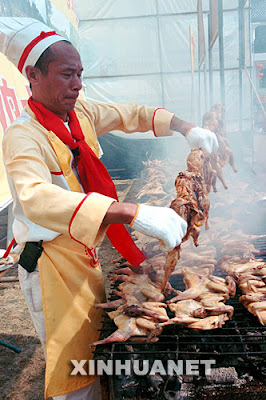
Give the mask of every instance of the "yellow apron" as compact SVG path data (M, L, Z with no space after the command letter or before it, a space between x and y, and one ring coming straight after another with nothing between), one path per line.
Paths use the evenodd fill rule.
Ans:
M103 279L100 266L93 268L90 264L90 257L85 252L84 246L65 236L61 235L52 241L43 243L44 250L38 263L39 267L43 306L47 338L46 351L45 398L67 393L77 390L93 382L96 377L88 376L69 376L74 367L70 360L87 360L92 359L92 354L88 344L98 339L99 334L98 330L101 325L101 311L95 309L94 304L105 301Z
M65 235L61 235L51 241L43 243L44 250L38 262L42 294L43 307L45 319L47 343L46 350L45 398L68 393L82 388L92 383L97 378L93 376L69 375L73 369L72 360L87 360L92 359L92 353L89 347L90 343L98 339L99 335L98 329L100 328L102 311L95 309L94 304L105 301L103 278L99 262L95 268L95 262L84 245ZM63 173L70 168L70 153L65 148L64 144L50 132L49 136L50 142L58 157ZM97 140L87 119L81 117L80 123L88 143L98 156ZM69 176L65 176L72 191L82 191L75 177L73 173Z

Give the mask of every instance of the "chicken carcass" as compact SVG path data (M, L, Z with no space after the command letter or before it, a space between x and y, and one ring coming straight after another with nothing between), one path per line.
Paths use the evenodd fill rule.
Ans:
M253 255L248 254L248 257L244 254L240 256L229 256L225 255L218 260L218 263L221 269L229 275L233 276L234 278L238 279L244 274L250 274L252 275L258 271L265 270L265 264L263 259L255 259Z
M221 243L222 245L220 251L221 256L225 255L230 256L228 255L237 256L241 256L245 254L247 254L264 255L265 253L260 250L256 249L254 245L253 244L246 241L238 240L225 240Z
M143 301L143 296L148 299L150 299L153 301L164 301L164 296L161 292L160 288L156 287L156 285L151 280L147 274L122 275L122 273L115 278L124 281L118 287L121 294L126 293L131 294L139 298L139 301Z
M221 327L226 320L230 319L233 313L233 307L229 306L217 301L217 304L209 306L208 305L204 306L201 301L189 299L190 300L182 300L175 303L169 304L170 310L175 313L175 317L172 318L165 322L159 324L160 327L168 326L174 324L180 324L184 325L188 328L200 330L209 330Z
M208 217L209 203L203 183L203 179L199 173L186 171L179 173L175 181L176 191L176 198L171 203L170 207L182 217L187 222L188 226L187 232L182 241L185 242L191 236L196 247L198 244L198 239L200 231L200 226L207 222ZM175 268L176 262L179 258L180 246L168 253L165 266L165 274L164 285Z
M266 323L266 301L260 301L256 302L253 302L249 303L247 307L248 311L257 317L260 323L264 326Z
M216 116L217 124L218 122L217 130L215 130L217 137L219 145L218 150L218 154L220 162L220 164L222 167L226 164L230 164L234 172L237 172L234 161L234 156L232 151L228 140L226 137L224 129L224 125L225 109L223 105L221 104L215 104L211 109L210 111Z
M147 336L148 333L146 328L139 327L137 324L136 318L130 317L124 314L120 314L114 318L114 322L118 328L118 329L109 336L101 340L96 341L90 344L90 347L96 346L101 344L105 344L115 342L123 342L134 336Z
M212 106L210 111L215 113L216 116L218 121L221 128L222 129L224 124L225 110L225 109L224 105L220 103L217 103Z
M226 271L237 280L237 284L242 294L238 300L247 308L249 312L256 316L262 325L266 325L266 263L264 263L263 259L259 259L239 257L224 256L218 261L222 270Z
M162 284L162 291L164 294L166 286L167 282L175 268L178 258L179 260L180 254L180 246L178 246L178 247L169 252L168 253L166 259L165 265L165 269L164 276Z
M202 123L202 127L209 130L213 131L216 135L218 142L218 152L211 156L211 163L212 167L216 172L217 176L226 190L228 188L223 175L222 168L224 165L229 163L234 171L237 172L234 161L234 156L232 151L228 139L224 135L222 129L223 125L223 121L220 119L221 115L212 110L213 111L206 112L203 117ZM213 183L214 191L216 191L215 179L214 177Z
M161 326L165 326L177 323L186 325L186 327L194 329L214 329L222 326L224 322L231 318L234 310L232 306L225 304L225 301L231 296L235 296L235 287L233 278L229 277L225 279L211 275L208 277L197 274L189 268L183 268L184 281L186 290L180 293L176 296L168 301L168 304L171 311L175 312L175 317L159 325Z
M139 201L141 199L143 202L145 197L149 198L152 194L152 196L155 196L153 195L162 197L166 196L166 192L164 190L162 185L157 181L153 180L145 185L140 191L136 197Z
M170 167L165 165L162 161L158 160L151 161L147 160L149 161L143 163L146 167L144 171L145 175L145 183L138 193L136 198L147 204L162 206L163 204L167 204L168 199L169 195L169 185L171 174Z
M210 275L209 277L198 274L190 268L183 268L182 270L184 283L186 290L180 293L176 296L168 301L168 303L174 303L174 302L186 299L200 299L204 297L206 299L210 293L217 293L223 296L226 301L232 292L232 283L225 279L218 277Z
M212 168L211 161L211 157L207 153L200 149L192 149L188 157L187 158L187 170L191 172L199 173L204 179L203 184L205 187L207 194L210 193L211 187L213 186L215 192L216 190L215 184L216 178L216 171Z
M153 282L147 273L137 274L127 267L116 270L113 279L115 281L120 280L118 288L113 290L113 294L119 296L119 299L95 305L96 308L114 308L115 310L107 313L117 326L119 328L105 339L94 342L90 346L114 342L123 342L135 336L145 336L147 341L155 341L157 336L161 333L162 329L157 325L161 322L166 322L169 318L166 311L167 305L161 302L165 297L161 292L161 284L155 278Z
M170 207L182 217L188 224L187 232L182 241L182 243L188 240L191 235L193 239L195 246L198 246L198 239L200 232L200 227L205 223L207 230L207 224L209 207L209 203L203 177L198 173L186 171L179 174L175 180L176 192L176 198L171 203ZM171 251L168 252L165 265L165 274L162 287L162 291L164 291L167 282L175 268L177 261L180 257L181 244Z

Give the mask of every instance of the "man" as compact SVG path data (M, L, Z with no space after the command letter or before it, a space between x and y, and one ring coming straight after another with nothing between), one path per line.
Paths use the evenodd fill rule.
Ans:
M3 154L14 204L13 211L15 219L13 229L15 240L22 246L26 243L20 259L19 275L21 286L26 298L33 321L44 348L46 359L45 397L53 396L61 400L100 399L99 380L94 376L70 376L71 369L70 360L89 360L92 356L88 345L97 339L101 315L94 305L104 300L103 280L95 248L106 233L119 252L135 267L140 266L146 257L135 246L123 224L127 224L144 234L158 238L162 242L165 249L170 250L179 245L187 230L187 223L170 208L156 207L118 202L115 188L108 173L99 159L99 148L97 137L116 129L126 132L145 131L153 130L156 136L172 135L172 129L184 135L191 147L203 147L207 152L217 151L217 141L214 134L181 120L166 110L136 105L94 105L78 99L79 92L82 88L81 79L83 69L79 54L73 45L38 21L26 19L1 18L0 23L0 49L18 68L29 81L32 93L27 106L18 119L7 129L3 141Z

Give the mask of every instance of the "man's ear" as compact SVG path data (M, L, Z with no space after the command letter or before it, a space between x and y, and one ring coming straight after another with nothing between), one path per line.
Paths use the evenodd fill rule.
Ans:
M37 84L38 84L38 76L39 72L38 68L28 65L25 70L28 80L32 85Z

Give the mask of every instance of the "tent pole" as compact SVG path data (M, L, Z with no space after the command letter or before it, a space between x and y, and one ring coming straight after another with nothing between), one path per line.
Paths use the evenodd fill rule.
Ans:
M199 66L198 71L198 124L200 123L201 117L201 70Z
M161 87L161 91L162 107L165 107L164 88L164 83L162 65L162 53L160 37L160 30L159 17L158 4L158 0L156 0L156 12L157 30L158 44L160 68L160 73Z
M207 82L207 74L206 61L205 59L204 68L204 84L205 100L205 108L204 113L207 112L208 106L208 99Z
M213 80L212 61L212 55L211 36L211 13L209 13L208 16L208 46L209 64L209 91L210 107L212 107L213 103ZM210 1L210 8L211 6L211 0ZM211 8L210 9L211 11Z
M243 92L243 74L242 72L245 65L244 46L244 20L243 16L244 6L244 2L243 0L239 0L238 2L238 6L239 12L238 10L239 24L239 129L241 133L243 129L243 122L242 124L243 114L243 104L242 100Z
M224 106L225 104L225 92L224 71L224 52L223 31L223 0L218 0L218 20L219 40L219 54L220 74L220 85L221 101Z

